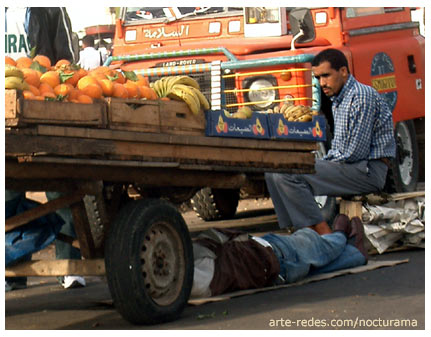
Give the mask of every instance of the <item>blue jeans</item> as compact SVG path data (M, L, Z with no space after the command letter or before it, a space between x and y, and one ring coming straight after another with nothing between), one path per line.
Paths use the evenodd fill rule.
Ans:
M367 263L364 257L357 248L347 243L346 236L341 232L336 232L324 235L320 235L310 228L302 228L290 235L267 234L262 237L271 244L280 263L280 275L289 283L295 282L309 275L349 268Z
M31 260L31 254L43 249L53 242L64 222L57 214L52 213L31 221L27 224L14 229L5 234L5 265L9 266L21 261L27 261ZM39 203L26 198L24 192L20 192L5 190L5 217L6 219L31 209L40 205Z

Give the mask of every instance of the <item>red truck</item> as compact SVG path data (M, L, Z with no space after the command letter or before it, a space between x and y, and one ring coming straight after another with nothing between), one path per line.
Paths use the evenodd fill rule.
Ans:
M329 124L332 128L331 108L326 96L322 94L311 72L310 62L314 55L326 48L332 47L341 49L348 58L350 70L359 81L374 87L385 97L392 111L397 143L397 156L388 175L386 190L390 192L405 192L415 190L418 180L424 180L425 80L425 40L419 31L419 23L411 20L411 11L417 8L399 7L331 7L309 8L247 7L179 7L173 8L143 7L125 7L117 20L113 48L113 56L107 63L118 63L123 70L131 70L146 75L153 81L161 77L176 74L186 74L198 80L203 92L211 103L213 109L221 108L232 112L243 106L249 106L255 111L266 112L275 110L285 101L311 106L325 114ZM241 194L239 190L218 190L203 188L192 199L193 207L201 217L207 220L230 217L234 214ZM317 200L328 215L333 214L335 199L318 196ZM246 195L255 196L266 194L264 185L259 187L241 191Z

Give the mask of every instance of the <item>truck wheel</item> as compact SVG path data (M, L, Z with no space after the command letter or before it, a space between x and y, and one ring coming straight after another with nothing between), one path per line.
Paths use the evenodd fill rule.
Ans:
M111 224L105 247L105 262L108 285L116 308L125 320L135 324L155 324L174 320L180 315L187 303L192 288L194 267L192 244L188 230L183 218L174 206L163 200L151 199L132 201L121 210Z
M387 177L386 188L387 192L392 193L410 192L415 190L418 182L419 166L418 148L413 120L406 121L398 122L395 127L396 153L396 158L392 162L391 169L389 169Z
M238 206L240 195L240 190L236 189L213 189L206 187L196 193L191 200L192 207L199 217L206 221L232 218L235 214Z

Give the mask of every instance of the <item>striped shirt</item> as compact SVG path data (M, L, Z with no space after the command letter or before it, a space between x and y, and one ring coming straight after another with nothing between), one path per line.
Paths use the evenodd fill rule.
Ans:
M395 157L396 149L391 111L385 101L375 89L371 87L358 82L351 74L338 95L331 97L334 122L334 135L331 148L323 159L339 162L355 162L363 160L369 160L387 157Z

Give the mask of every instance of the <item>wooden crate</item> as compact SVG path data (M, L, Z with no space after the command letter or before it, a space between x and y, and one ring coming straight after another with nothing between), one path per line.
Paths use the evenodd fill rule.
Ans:
M83 104L67 102L51 101L24 100L18 91L14 90L5 90L5 125L9 127L20 126L31 124L45 124L64 125L87 126L95 126L101 128L106 127L107 123L107 119L106 104L104 100L98 100L91 104Z
M203 112L198 115L194 115L189 109L185 102L177 101L151 100L137 100L113 98L108 98L108 112L109 128L115 130L139 131L143 132L175 134L200 135L204 135L205 131L205 118Z

